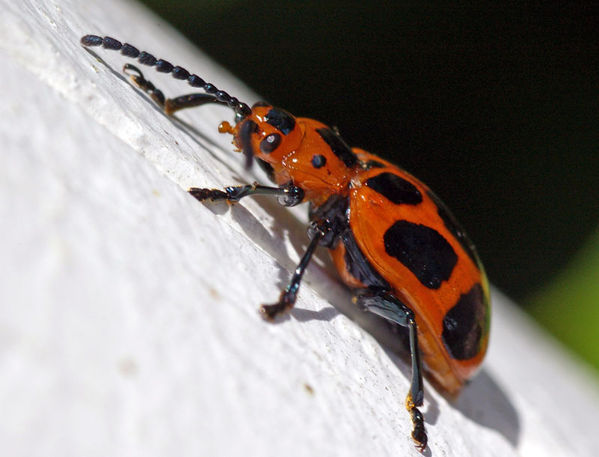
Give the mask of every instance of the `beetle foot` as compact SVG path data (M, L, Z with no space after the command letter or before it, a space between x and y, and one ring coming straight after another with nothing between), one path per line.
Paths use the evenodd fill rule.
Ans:
M294 301L290 294L286 289L281 294L278 302L274 304L265 305L261 305L260 312L265 319L269 321L272 321L279 315L289 311L293 307Z
M428 438L425 429L423 416L417 407L414 407L409 411L410 413L413 425L413 430L411 434L413 440L416 448L422 453L426 450Z
M286 312L290 310L290 307L287 305L279 302L279 303L267 305L261 305L260 310L259 308L261 314L265 319L269 321L273 321L277 316Z
M192 187L188 189L188 192L198 200L201 201L209 200L213 201L218 200L228 199L229 195L225 192L217 189L201 188Z

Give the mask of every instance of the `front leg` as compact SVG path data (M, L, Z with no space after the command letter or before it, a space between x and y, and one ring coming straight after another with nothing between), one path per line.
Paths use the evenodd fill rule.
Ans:
M123 66L123 72L130 77L131 82L150 97L167 115L171 116L176 112L183 109L197 107L205 104L212 103L227 105L227 101L220 99L213 93L196 93L188 94L172 98L166 98L162 91L155 86L152 82L146 79L140 69L128 63ZM157 71L165 72L168 66Z
M303 201L304 193L302 189L290 183L277 187L264 186L255 183L239 186L229 186L224 188L224 190L204 188L197 188L193 187L188 190L190 194L200 201L211 200L211 201L224 200L235 202L239 201L241 198L252 195L268 195L277 196L280 204L284 206L295 206Z

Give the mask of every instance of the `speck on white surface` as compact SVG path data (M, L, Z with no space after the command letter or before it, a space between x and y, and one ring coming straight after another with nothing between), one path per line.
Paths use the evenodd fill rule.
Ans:
M275 325L264 322L257 312L258 304L275 300L306 244L302 209L292 212L263 197L234 206L199 204L184 191L189 186L219 186L265 179L259 172L249 175L215 126L231 115L226 109L208 107L181 114L182 123L166 118L119 75L124 60L116 52L97 50L100 60L80 47L78 38L87 33L109 34L182 65L250 103L257 99L250 91L137 4L113 0L80 2L72 0L10 2L0 1L0 57L2 64L0 207L0 447L7 456L328 456L418 456L409 438L410 422L402 404L409 385L407 364L379 341L390 341L381 329L371 329L377 340L354 321L362 318L349 305L349 295L336 279L323 251L309 269L295 311ZM501 295L495 291L491 349L482 372L452 404L426 383L425 412L431 456L599 456L599 395L586 370L545 336ZM185 84L147 72L170 95L187 91Z

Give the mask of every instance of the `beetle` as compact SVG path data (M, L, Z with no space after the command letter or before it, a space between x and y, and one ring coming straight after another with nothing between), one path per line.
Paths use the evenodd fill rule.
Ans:
M84 47L102 46L179 79L203 91L169 99L133 65L125 64L124 71L135 85L149 96L168 116L184 109L211 103L222 104L235 113L234 126L224 120L219 127L219 132L233 135L234 148L244 154L247 169L255 160L277 186L266 186L255 183L218 189L190 188L189 193L200 201L221 200L236 202L248 196L261 194L275 196L284 207L309 202L308 245L287 286L276 303L261 306L260 311L267 320L272 320L294 307L303 275L317 247L327 248L343 282L352 289L354 305L407 329L412 371L410 387L405 404L412 421L412 437L417 448L423 452L428 440L420 407L424 401L423 364L441 389L455 397L467 381L472 378L483 361L489 341L490 311L489 287L483 267L475 248L458 222L446 206L425 184L392 163L362 149L349 147L336 129L312 119L294 116L284 110L263 102L249 106L183 68L107 36L86 35L80 39Z

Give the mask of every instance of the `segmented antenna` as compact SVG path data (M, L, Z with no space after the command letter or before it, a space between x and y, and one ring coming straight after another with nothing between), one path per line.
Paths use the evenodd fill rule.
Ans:
M237 116L244 118L251 114L251 110L248 105L229 95L227 92L217 89L213 84L205 82L202 78L194 74L190 74L185 68L178 66L174 66L169 62L163 59L157 59L151 54L144 51L140 51L135 47L127 43L123 43L111 37L106 36L102 37L94 35L84 35L80 41L83 46L89 47L93 47L102 45L104 49L116 50L120 50L122 55L132 59L136 59L141 64L149 66L154 66L157 71L163 73L171 73L175 79L186 80L190 86L201 89L208 94L213 95L218 102L225 104L230 108L234 110Z

